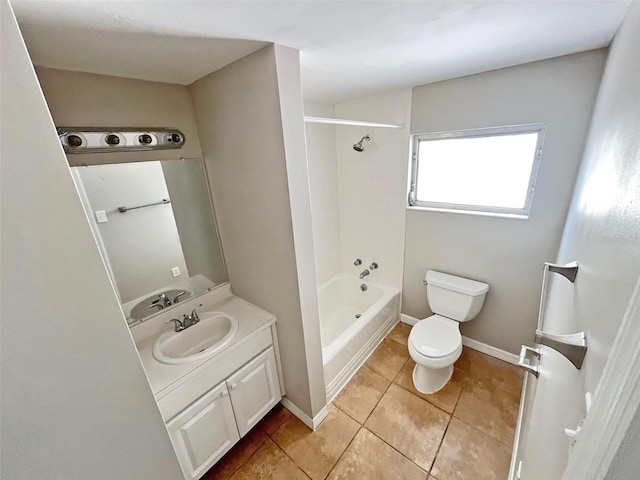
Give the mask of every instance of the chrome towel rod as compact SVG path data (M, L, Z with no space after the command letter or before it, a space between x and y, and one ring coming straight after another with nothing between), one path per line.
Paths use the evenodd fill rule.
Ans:
M124 206L118 207L118 211L124 213L130 210L138 209L147 207L152 206L164 204L170 204L171 202L170 198L165 198L158 202L151 203L137 206L133 207L128 207Z

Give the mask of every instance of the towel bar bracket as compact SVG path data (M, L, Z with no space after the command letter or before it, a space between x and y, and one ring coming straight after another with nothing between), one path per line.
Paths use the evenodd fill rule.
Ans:
M539 344L547 346L555 350L564 356L579 370L582 366L587 349L586 336L584 332L566 335L558 335L547 333L538 329L535 336L535 342Z
M550 272L557 273L567 278L570 282L574 283L577 275L578 267L578 263L575 261L563 265L559 265L546 262L545 265Z

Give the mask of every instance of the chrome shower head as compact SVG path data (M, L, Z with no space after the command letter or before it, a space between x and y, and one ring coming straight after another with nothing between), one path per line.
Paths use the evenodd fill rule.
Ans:
M358 152L363 152L364 150L363 142L366 141L370 141L370 136L368 135L366 135L360 139L360 141L353 145L353 149Z

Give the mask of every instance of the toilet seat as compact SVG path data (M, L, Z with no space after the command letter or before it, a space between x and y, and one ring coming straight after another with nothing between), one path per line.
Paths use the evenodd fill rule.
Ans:
M409 336L410 345L415 352L425 357L433 359L438 359L449 356L457 352L462 347L462 338L459 329L459 324L455 321L439 315L434 315L417 323L412 329Z

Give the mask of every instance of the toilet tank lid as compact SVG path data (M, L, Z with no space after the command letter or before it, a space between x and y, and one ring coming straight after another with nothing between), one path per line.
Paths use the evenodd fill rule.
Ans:
M428 284L472 296L478 296L486 293L489 289L489 285L485 283L456 276L440 272L428 270L425 279Z

